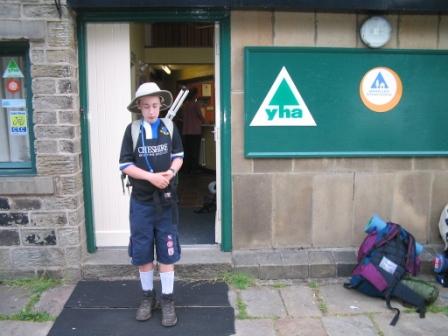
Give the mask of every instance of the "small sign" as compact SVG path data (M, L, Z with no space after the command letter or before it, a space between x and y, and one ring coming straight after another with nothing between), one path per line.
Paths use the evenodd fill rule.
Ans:
M300 93L297 88L287 70L285 66L282 68L252 120L249 126L316 126L316 123Z
M19 89L21 88L20 81L16 79L11 78L6 81L6 87L7 91L13 94L14 94L21 90Z
M24 77L19 67L15 61L16 60L11 59L8 64L3 74L3 78L22 78Z
M26 100L24 99L2 99L1 102L3 108L22 108L26 107Z
M366 73L361 81L359 91L361 99L366 107L375 112L387 112L394 108L399 102L402 96L402 83L400 77L394 71L389 68L383 67L378 67L370 70Z
M26 135L27 133L27 115L26 111L11 111L9 112L10 124L10 131L11 135Z

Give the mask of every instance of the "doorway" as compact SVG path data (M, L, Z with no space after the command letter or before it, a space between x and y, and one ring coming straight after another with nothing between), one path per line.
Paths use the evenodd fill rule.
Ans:
M98 247L127 246L129 234L128 221L129 192L122 189L117 164L122 136L126 126L135 117L125 109L138 86L145 81L155 81L162 88L171 91L175 97L182 86L199 93L194 101L199 105L204 121L201 128L197 159L192 170L181 170L178 176L178 186L180 213L179 231L182 245L209 244L220 243L220 224L219 215L220 207L216 197L219 192L219 182L216 177L220 170L215 134L218 110L216 102L219 97L219 87L216 83L216 59L215 39L218 32L216 23L89 23L86 30L87 40L87 67L89 146L92 187L92 204L95 240ZM173 120L181 132L183 128L182 109Z

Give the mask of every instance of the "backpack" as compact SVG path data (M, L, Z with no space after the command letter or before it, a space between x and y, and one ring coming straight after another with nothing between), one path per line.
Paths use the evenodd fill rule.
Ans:
M133 150L135 150L138 141L138 137L140 133L140 128L142 123L142 119L140 118L141 119L134 120L131 125L131 134L133 145ZM160 118L160 119L169 132L171 140L172 140L173 136L173 128L174 128L172 119L166 118ZM121 175L121 180L122 184L123 194L125 194L125 185L128 190L129 193L129 188L131 185L129 179L126 174L122 172Z
M425 302L423 297L405 285L402 281L403 277L409 273L415 276L418 272L420 267L420 260L416 253L416 246L414 237L407 231L398 224L388 222L384 228L371 230L360 246L358 251L357 260L358 264L354 268L349 282L344 284L344 288L355 289L369 296L384 298L388 308L396 312L394 317L389 324L393 326L397 323L400 314L400 310L391 306L391 299L394 298L417 308L420 318L424 318L426 310Z

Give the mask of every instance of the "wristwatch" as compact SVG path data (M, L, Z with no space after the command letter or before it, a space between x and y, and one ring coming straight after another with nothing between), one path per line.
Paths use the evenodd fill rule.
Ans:
M173 176L175 176L177 172L176 171L175 169L171 168L168 169L173 172Z

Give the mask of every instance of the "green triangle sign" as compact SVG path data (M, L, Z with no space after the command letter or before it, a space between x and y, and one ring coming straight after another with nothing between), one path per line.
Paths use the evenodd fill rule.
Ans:
M251 122L249 126L316 126L316 123L301 95L285 67L283 67L271 87Z
M24 77L20 69L15 60L11 59L8 63L7 67L4 72L3 74L3 78L22 78Z

